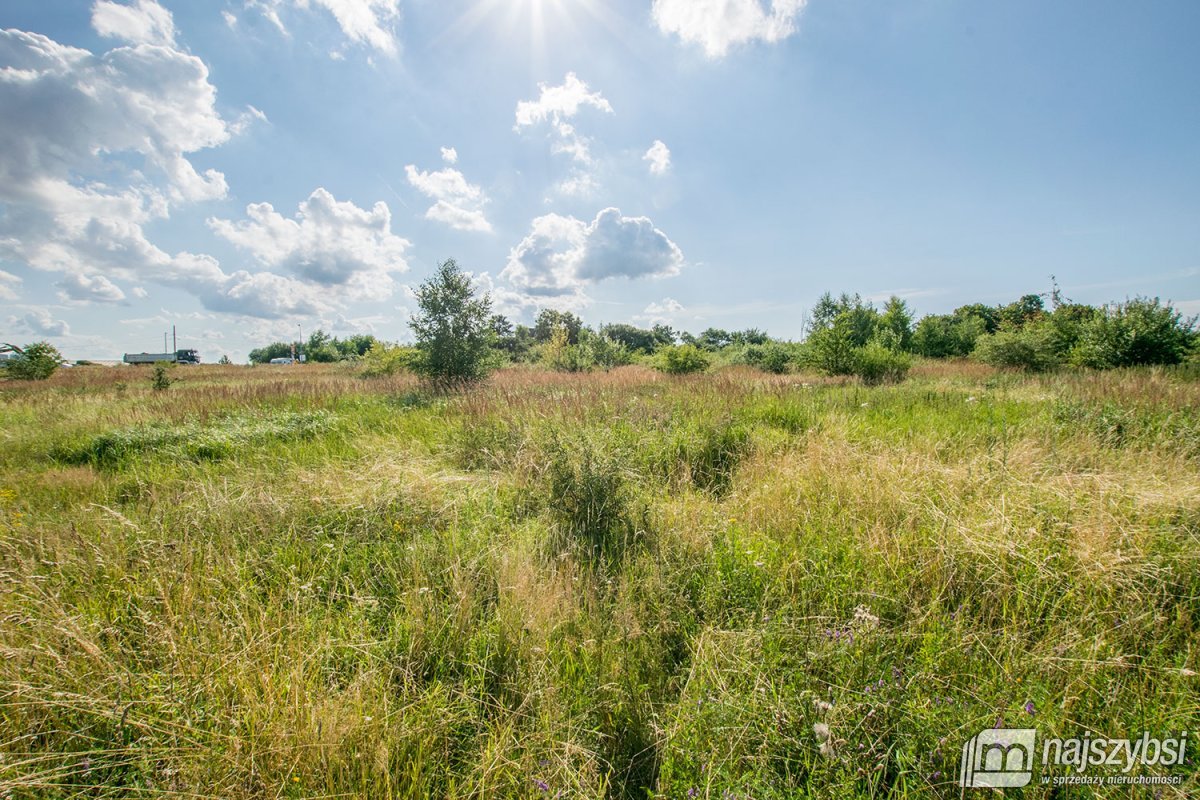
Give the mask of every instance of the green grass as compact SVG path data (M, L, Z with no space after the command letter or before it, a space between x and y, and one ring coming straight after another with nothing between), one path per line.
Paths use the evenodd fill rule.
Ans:
M161 393L126 369L80 368L41 384L0 384L0 798L129 797L297 798L306 797L956 798L961 743L985 726L1036 726L1042 736L1169 734L1195 728L1200 706L1200 385L1184 371L1140 370L1019 377L968 366L919 365L905 384L877 387L804 375L770 376L742 368L671 378L636 366L588 376L507 370L471 394L426 397L405 377L365 381L335 366L288 370L198 367ZM1200 782L1193 753L1178 786L1162 787L1162 797L1196 796ZM1105 797L1103 790L1033 788L1025 797Z

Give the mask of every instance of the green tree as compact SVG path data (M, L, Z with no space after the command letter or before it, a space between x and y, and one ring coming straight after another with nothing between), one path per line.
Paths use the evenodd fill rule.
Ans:
M22 380L43 380L49 378L58 368L62 360L62 355L54 346L44 341L40 341L25 346L20 352L20 356L7 362L7 373L9 377Z
M1107 368L1154 364L1176 364L1182 362L1195 346L1197 338L1196 317L1186 318L1168 303L1164 305L1159 300L1139 297L1115 305L1107 306L1082 325L1078 342L1070 354L1072 363L1097 368Z
M878 321L879 328L892 333L899 350L910 351L912 347L913 321L913 315L905 301L893 295L888 300Z
M1041 319L1045 312L1044 307L1044 301L1041 295L1035 294L1028 294L999 310L1000 319L1002 324L1014 329L1019 329L1030 323Z
M577 316L569 312L563 312L552 309L542 309L534 324L534 338L539 343L549 342L558 328L565 328L568 336L568 343L573 345L578 343L579 335L582 325L582 320Z
M415 335L417 355L412 366L417 375L438 384L448 384L477 381L485 377L495 365L491 350L494 334L490 324L491 299L488 293L476 298L470 277L462 272L454 260L450 259L439 265L433 276L420 286L416 293L419 312L411 318L409 324Z

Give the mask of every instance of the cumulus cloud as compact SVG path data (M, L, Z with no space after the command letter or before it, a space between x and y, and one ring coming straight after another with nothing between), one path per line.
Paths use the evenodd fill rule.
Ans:
M456 149L452 147L448 148L442 146L441 151L441 156L445 162L452 165L457 163L458 157Z
M251 204L246 208L247 219L238 222L210 217L208 224L216 234L247 251L264 266L282 269L318 286L349 288L353 296L381 298L391 295L393 284L390 274L407 270L405 251L411 243L391 232L391 214L385 202L377 202L371 210L362 209L350 202L338 202L326 189L318 188L299 207L294 218L285 218L268 203ZM280 276L264 277L261 273L252 277L251 286Z
M612 278L664 277L678 274L684 262L682 251L646 217L624 217L617 208L605 208L590 224L569 216L549 214L533 219L530 233L512 250L501 277L526 294L544 297L581 295L584 286Z
M796 21L808 0L654 0L652 10L653 19L661 32L677 35L684 42L700 45L709 59L723 58L732 47L756 41L774 43L789 36L796 30ZM764 7L764 1L769 3L769 8Z
M145 225L168 217L176 206L225 197L225 176L215 171L198 172L188 160L191 153L222 144L245 125L225 122L215 109L216 92L200 59L167 45L139 43L98 55L34 34L7 29L0 32L0 170L0 257L61 275L56 284L64 300L74 303L123 301L124 294L117 281L151 282L189 292L210 310L268 318L332 312L348 299L384 297L392 291L391 273L403 270L407 241L391 233L389 209L381 203L366 211L318 189L301 207L296 219L285 219L268 205L250 206L246 222L214 221L214 228L251 252L260 264L283 269L288 275L242 269L227 273L212 256L186 252L169 254L147 239ZM98 2L97 29L117 31L122 18ZM157 17L148 3L128 7ZM263 119L262 113L250 108L243 120ZM127 25L122 36L135 37Z
M135 44L154 44L170 46L175 45L175 30L172 15L154 0L138 0L130 5L104 0L97 0L92 9L92 26L102 36L119 39Z
M46 309L35 309L21 318L9 318L9 324L14 327L21 328L37 336L54 337L64 337L70 334L69 325L64 321L53 318Z
M684 306L672 298L664 298L663 300L649 303L640 315L635 315L634 319L649 325L672 322L677 315L685 310Z
M228 192L224 175L213 170L198 172L187 158L192 153L222 144L233 134L215 108L215 89L208 80L208 70L199 59L165 44L138 43L98 55L34 34L9 29L0 36L0 166L0 256L41 270L65 274L57 286L69 302L118 302L124 297L114 278L176 283L176 259L157 248L145 236L144 225L167 217L173 205L222 198ZM94 7L97 29L127 38L167 40L173 27L168 14L152 2L125 7L101 2ZM133 25L139 18L146 22L140 29Z
M554 122L575 116L582 107L589 106L607 113L612 113L613 109L600 92L592 92L586 83L580 80L574 72L568 72L562 85L550 86L544 83L539 84L540 93L537 100L519 101L516 110L516 125L517 129L549 120Z
M591 140L579 132L571 121L583 108L591 108L604 113L613 113L612 106L599 91L593 91L572 72L566 74L562 85L539 84L539 98L521 101L516 106L514 131L545 124L549 125L551 153L569 156L574 165L569 176L555 185L555 191L562 195L580 197L590 195L596 187L591 150Z
M461 172L450 167L432 172L423 172L410 164L405 167L408 183L436 202L425 213L426 218L444 223L458 230L484 232L490 232L492 228L483 211L483 207L489 201L479 186L469 183Z
M68 273L64 278L55 284L59 290L59 297L63 302L72 303L86 303L93 302L116 303L125 299L125 294L119 287L103 275L87 275L80 273Z
M671 161L671 154L669 148L660 140L656 140L643 156L643 160L649 162L649 169L652 174L657 175L665 174L669 170Z

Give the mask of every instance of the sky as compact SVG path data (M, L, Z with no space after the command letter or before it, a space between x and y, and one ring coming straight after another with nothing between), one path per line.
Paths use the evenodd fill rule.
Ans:
M321 330L406 342L414 288L452 257L514 322L529 322L543 306L574 311L587 322L667 323L680 330L761 328L782 339L801 336L806 311L823 291L859 293L879 303L896 293L920 315L1049 291L1053 274L1067 298L1097 304L1147 294L1200 314L1200 5L1191 0L965 3L946 0L372 0L5 0L0 6L0 341L50 340L69 358L119 359L124 352L157 351L170 327L206 361L245 361L251 348Z

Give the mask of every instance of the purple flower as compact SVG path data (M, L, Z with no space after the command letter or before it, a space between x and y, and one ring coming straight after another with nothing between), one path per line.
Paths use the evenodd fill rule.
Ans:
M690 798L694 798L698 795L698 791L696 787L690 787L686 795Z
M1028 700L1024 705L1024 709L1028 715L1035 715L1036 708L1032 700Z
M548 792L549 788L548 784L541 780L537 779L533 779L534 783L537 787L537 788L543 792Z

